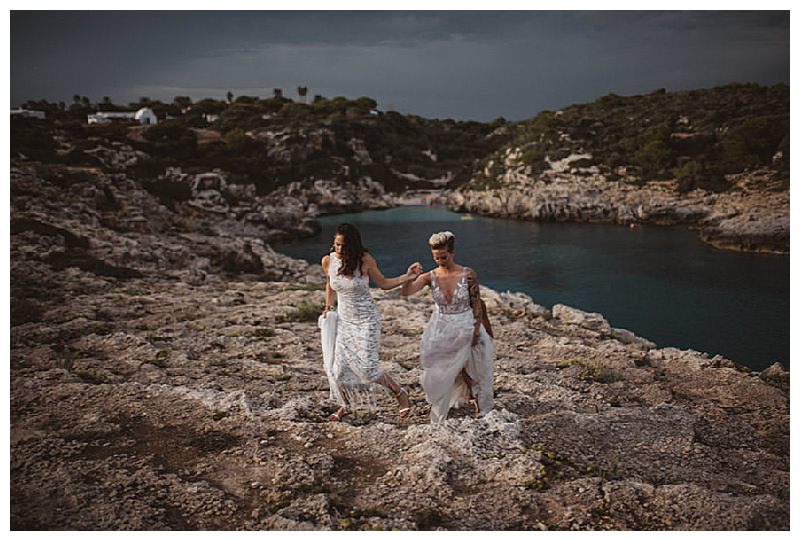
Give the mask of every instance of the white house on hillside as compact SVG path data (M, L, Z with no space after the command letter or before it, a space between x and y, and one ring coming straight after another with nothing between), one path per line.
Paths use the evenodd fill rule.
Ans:
M135 113L134 118L139 121L140 124L153 125L157 124L158 120L154 112L149 108L141 108Z
M45 119L45 111L39 111L23 109L13 109L10 111L10 115L15 116L28 117L30 118Z
M154 125L158 123L158 119L152 109L146 107L134 112L108 112L102 111L88 115L87 120L88 124L98 124L107 123L116 120L137 120L140 124L149 125Z

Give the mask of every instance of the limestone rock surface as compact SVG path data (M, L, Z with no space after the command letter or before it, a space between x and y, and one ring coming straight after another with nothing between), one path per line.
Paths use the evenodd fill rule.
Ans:
M603 317L560 305L547 310L525 294L483 290L495 334L495 410L475 420L465 410L454 410L445 425L432 427L420 382L419 339L433 307L427 292L405 299L396 291L373 291L382 317L382 368L409 390L414 407L408 419L400 419L393 398L381 395L373 412L362 409L339 424L325 420L337 406L329 401L316 318L324 299L322 267L284 257L262 240L227 234L165 205L128 178L71 171L68 178L44 178L26 165L11 167L10 523L13 530L484 530L732 530L789 528L789 374L777 365L758 375L722 357L658 346L630 332L612 328Z
M609 180L597 171L550 169L538 176L512 160L491 188L478 190L467 187L447 193L448 205L454 210L500 217L540 221L604 222L632 225L643 223L666 225L686 225L698 230L701 239L719 248L741 251L759 251L785 253L789 251L789 191L778 181L773 181L766 170L729 176L732 188L719 194L697 189L684 194L677 191L677 181L651 182L641 186L631 181Z

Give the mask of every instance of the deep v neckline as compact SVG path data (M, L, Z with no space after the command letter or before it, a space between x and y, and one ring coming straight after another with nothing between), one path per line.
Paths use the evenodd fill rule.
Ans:
M442 293L445 299L447 304L452 304L452 303L460 285L461 281L465 275L466 267L462 267L462 270L460 275L456 281L455 286L451 295L447 295L446 291L441 285L439 276L436 279L438 288ZM435 269L433 273L435 277Z

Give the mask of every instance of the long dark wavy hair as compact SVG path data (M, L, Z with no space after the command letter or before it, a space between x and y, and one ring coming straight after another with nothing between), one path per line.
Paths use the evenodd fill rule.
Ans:
M342 223L337 228L334 238L338 235L343 236L342 265L338 271L340 275L347 276L353 276L355 269L360 269L363 254L368 251L363 246L360 233L356 227L349 223Z

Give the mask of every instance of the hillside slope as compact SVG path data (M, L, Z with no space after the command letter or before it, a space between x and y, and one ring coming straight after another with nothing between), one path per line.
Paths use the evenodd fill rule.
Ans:
M470 181L453 194L449 202L454 209L504 217L551 221L589 221L626 223L686 224L698 228L703 239L721 248L750 251L789 252L789 95L787 86L730 85L713 89L670 93L659 91L647 96L604 96L593 103L571 106L556 112L544 111L531 120L503 127L509 142L485 159Z

